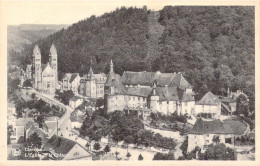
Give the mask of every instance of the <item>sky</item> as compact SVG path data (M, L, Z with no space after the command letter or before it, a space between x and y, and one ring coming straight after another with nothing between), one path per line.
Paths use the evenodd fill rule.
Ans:
M8 2L4 2L3 6L4 16L7 25L32 24L72 24L89 17L93 15L99 16L107 12L110 12L114 10L118 7L124 6L129 7L131 6L142 7L145 5L150 9L154 10L158 10L162 9L164 5L174 5L172 1L164 1L163 3L158 1L128 1L130 0L122 1L115 1L107 0L105 1L98 0L94 1L78 1L74 2L70 1L55 1L57 2L49 1L45 2L41 1L32 1L34 2L26 1L21 2L17 1Z

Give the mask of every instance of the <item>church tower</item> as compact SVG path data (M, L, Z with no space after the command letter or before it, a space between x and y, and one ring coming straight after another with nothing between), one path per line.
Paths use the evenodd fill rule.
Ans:
M54 44L53 43L50 49L49 58L50 65L55 72L55 88L57 88L58 84L58 60L57 62L58 58L58 57L56 48Z
M41 54L40 49L37 44L34 48L33 53L33 67L32 65L33 71L33 87L36 89L41 89Z

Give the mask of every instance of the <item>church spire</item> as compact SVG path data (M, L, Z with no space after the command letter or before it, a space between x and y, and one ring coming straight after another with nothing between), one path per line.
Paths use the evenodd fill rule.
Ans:
M110 73L113 72L114 72L114 68L113 63L111 58L110 65Z

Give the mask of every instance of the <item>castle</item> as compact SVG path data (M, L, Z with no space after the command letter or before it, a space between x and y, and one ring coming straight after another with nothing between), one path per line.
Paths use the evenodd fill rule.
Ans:
M119 75L114 73L114 67L111 59L110 66L110 71L107 79L105 85L104 105L107 112L112 112L116 110L133 110L140 111L144 109L149 109L153 112L159 112L166 115L169 115L177 111L177 113L183 115L187 114L189 115L193 114L195 106L194 93L191 86L181 73L162 73L158 71L156 72L131 72L127 71L123 73L122 77Z
M41 54L40 49L37 44L34 48L33 53L33 60L32 64L27 65L26 74L27 77L32 78L32 82L33 88L41 92L42 93L53 95L55 94L55 91L58 85L58 58L57 51L54 45L54 44L51 45L49 56L49 62L46 64L42 64L41 61Z

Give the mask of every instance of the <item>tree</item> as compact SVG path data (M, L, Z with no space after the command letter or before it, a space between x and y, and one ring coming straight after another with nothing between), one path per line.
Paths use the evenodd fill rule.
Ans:
M133 143L134 139L132 135L128 135L130 136L125 137L124 141L127 145L127 153L128 151L128 145L132 143Z
M28 136L30 137L26 140L25 145L27 147L37 148L40 149L42 145L42 138L40 137L39 136L35 131L31 136Z
M138 160L143 160L144 159L142 155L140 154L139 153Z
M174 160L174 155L175 154L171 153L166 154L162 153L159 152L155 154L153 160Z
M220 141L220 139L218 135L214 135L213 139L211 140L215 143L218 144Z
M202 159L207 160L236 160L236 155L233 149L231 149L225 146L225 144L221 143L220 144L212 145L214 144L209 145L208 149L207 149L202 158Z
M120 154L117 150L115 153L117 160L118 158L119 153Z
M74 95L73 91L69 90L67 91L61 92L58 90L56 90L55 94L55 98L61 101L64 105L68 105L69 103L69 101Z
M26 79L28 80L24 81L23 86L24 87L32 87L32 80L30 79Z
M94 145L94 150L98 151L101 147L99 143L96 142Z
M104 149L105 154L106 153L110 152L110 146L108 145L106 145Z
M247 97L243 94L242 94L238 96L236 100L236 105L238 115L239 114L245 114L243 115L248 116L249 108L249 106Z
M131 156L132 155L128 152L126 156L128 159L129 161L129 159Z

